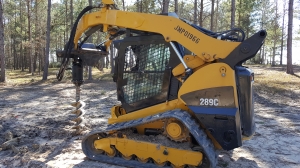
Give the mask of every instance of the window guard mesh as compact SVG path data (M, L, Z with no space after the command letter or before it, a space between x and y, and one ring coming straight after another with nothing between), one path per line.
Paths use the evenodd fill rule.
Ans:
M134 45L127 47L125 57L123 80L127 80L127 85L122 87L124 95L125 102L129 104L133 103L158 95L162 92L163 86L163 82L164 74L166 67L169 63L170 53L169 47L164 44L147 44L143 45Z

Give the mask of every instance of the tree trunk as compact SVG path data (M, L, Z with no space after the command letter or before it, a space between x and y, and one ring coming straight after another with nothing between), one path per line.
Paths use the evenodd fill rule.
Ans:
M193 23L196 24L197 24L197 0L194 0L194 19Z
M14 35L13 42L13 44L12 48L13 46L14 60L14 70L18 69L18 58L16 50L17 42L16 38L15 37ZM14 30L16 33L17 25L16 27L17 23L17 4L15 4L14 9L16 11L14 15L14 22L15 30Z
M283 17L282 25L281 40L281 48L280 61L280 65L282 65L283 51L284 36L285 24L285 18L286 10L285 12L286 8L286 3L284 0L283 4L284 2L283 6L284 4L283 9L283 14L282 19Z
M240 0L238 1L239 5L238 16L238 27L241 27L241 13L242 1Z
M25 68L24 60L23 45L23 41L21 38L20 45L20 53L21 67L21 71L24 72L24 66ZM21 35L23 32L22 25L20 29ZM20 15L22 15L21 13Z
M38 50L39 52L38 60L39 59L38 73L40 76L41 69L42 59L41 54L43 54L39 51L41 50Z
M211 23L210 27L211 31L214 31L214 6L215 0L211 0Z
M140 4L139 0L137 0L136 3L136 11L139 12L140 12L140 6L139 8Z
M65 6L65 33L64 36L65 34L65 39L67 39L69 38L69 32L68 17L68 1L66 0L65 3L66 3ZM66 40L63 41L65 42Z
M1 69L0 78L0 82L5 82L5 71L6 67L5 66L5 62L4 45L4 34L3 17L3 5L1 0L0 3L0 55Z
M274 36L273 45L273 49L272 64L270 65L275 66L275 58L276 52L277 36L277 27L275 25L277 25L278 13L278 2L279 1L275 0L276 1L275 4L276 2L275 7L275 20L274 24L275 24L274 27Z
M265 42L262 47L262 56L261 61L262 59L262 64L265 64Z
M287 46L287 74L294 74L293 70L292 59L292 34L293 18L293 6L294 0L289 0L289 4L288 17L288 29Z
M162 13L168 13L169 8L169 4L170 0L163 0L163 7L162 5L163 9L162 7Z
M115 69L115 68L114 65L115 67L114 62L115 64L114 57L114 48L113 44L111 44L110 49L110 58L111 72L109 73L113 74Z
M235 0L231 0L231 28L232 30L235 26L235 10L236 12L235 4Z
M44 65L43 78L42 80L47 80L48 72L49 60L49 56L50 40L50 35L51 13L51 0L48 0L47 17L47 23L46 40L46 48L44 61Z
M88 80L93 80L92 75L92 66L89 66L88 69ZM92 6L92 0L89 0L89 6ZM92 37L89 38L92 40Z
M109 60L109 56L106 56L105 59L105 68L108 69L109 67L110 61Z
M215 23L214 28L215 26L215 31L218 31L218 26L219 12L219 0L216 1L216 5L215 18Z
M35 17L35 27L34 32L35 30L35 35L34 39L36 40L33 41L34 45L34 69L33 69L35 73L37 68L38 51L38 45L39 45L37 41L39 35L38 34L38 17ZM38 16L38 4L39 4L38 0L35 0L34 4L35 6L34 13L35 11L35 16ZM40 65L40 62L39 63Z
M272 57L271 66L275 66L275 62L276 48L275 44L276 44L274 41L273 45L272 50L273 48L273 53Z
M73 0L70 0L70 21L72 28L73 26Z
M125 11L125 1L123 0L122 1L123 10Z
M6 50L7 52L4 51L4 52L6 56L5 55L6 59L6 66L7 68L11 68L11 61L10 63L11 59L10 59L12 55L11 48L12 43L8 44L10 45L5 45ZM10 22L8 18L8 24ZM4 28L5 26L5 22L3 26ZM11 41L10 39L9 41Z
M203 0L201 0L200 3L200 14L199 23L200 27L203 27Z
M174 0L174 11L177 15L178 13L178 0Z
M142 14L143 10L143 7L142 0L137 0L136 2L137 12L141 12Z
M20 44L20 53L21 67L21 71L24 72L24 66L25 68L24 60L23 45L23 41L21 38L20 41L21 39ZM21 8L22 8L20 4L20 21L22 17L22 12ZM21 35L23 32L23 26L21 26L20 31Z
M12 37L11 42L11 51L13 58L13 69L16 70L16 53L14 49L15 49L15 39L14 35L11 35L11 39Z
M34 66L33 68L34 63L32 51L32 47L31 32L31 16L30 18L31 12L30 14L31 10L30 11L31 7L31 0L27 0L27 10L28 14L27 12L28 24L28 40L30 45L29 45L28 49L28 53L30 61L30 68L29 73L30 71L33 77L34 75Z
M15 44L16 42L15 38L14 41L13 39L14 43L12 47L13 47L14 62L14 70L18 69L18 60L17 56L16 47L18 45Z

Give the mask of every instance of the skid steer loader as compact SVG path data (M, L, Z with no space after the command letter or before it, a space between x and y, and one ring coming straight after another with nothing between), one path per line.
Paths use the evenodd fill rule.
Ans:
M118 51L115 61L113 80L116 84L117 99L122 103L111 108L111 117L108 121L109 125L106 130L97 132L97 128L82 139L82 150L87 157L93 160L130 167L161 167L165 166L182 167L217 167L217 149L230 150L242 146L243 140L250 139L255 132L253 97L253 88L254 74L249 68L242 66L243 62L255 56L262 45L267 34L263 29L246 39L243 31L237 28L221 32L213 32L192 24L173 13L157 15L124 11L118 10L113 0L103 0L99 6L87 6L79 15L71 32L69 40L63 51L56 54L63 58L61 67L57 76L58 80L62 80L65 69L72 58L72 80L76 87L75 113L82 116L80 97L80 87L83 83L83 65L93 66L99 59L108 55L109 46L113 43ZM98 31L107 33L107 38L104 42L94 45L86 45L85 42L89 36ZM79 116L77 129L78 133L83 126ZM92 9L97 9L93 12L85 14Z

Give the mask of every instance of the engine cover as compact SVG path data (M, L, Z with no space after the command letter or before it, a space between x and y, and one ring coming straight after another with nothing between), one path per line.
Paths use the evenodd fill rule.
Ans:
M181 98L186 102L188 107L192 110L198 119L211 134L221 146L225 150L230 150L242 146L242 137L240 119L240 114L238 108L235 107L235 102L233 92L233 87L227 86L225 87L221 87L205 89L192 92L182 95Z

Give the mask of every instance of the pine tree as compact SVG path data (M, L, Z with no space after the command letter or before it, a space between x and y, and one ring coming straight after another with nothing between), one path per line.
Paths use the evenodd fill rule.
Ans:
M5 82L5 73L6 67L5 62L4 45L4 34L3 17L3 5L1 0L0 3L0 57L1 67L0 82Z
M49 56L50 40L50 31L51 15L51 0L48 0L47 17L47 24L46 41L46 51L44 60L44 64L43 79L41 80L47 80L48 72L49 60Z
M288 18L288 29L287 46L287 69L286 73L289 74L294 74L292 62L292 35L293 19L293 10L294 12L293 6L294 0L289 0Z

